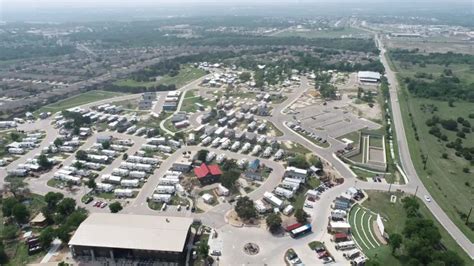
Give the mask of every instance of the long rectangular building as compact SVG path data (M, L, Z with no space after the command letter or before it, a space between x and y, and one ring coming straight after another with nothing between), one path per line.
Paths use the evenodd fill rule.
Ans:
M112 259L125 258L148 259L158 259L162 261L181 261L185 258L186 254L185 248L190 234L190 227L193 221L193 218L177 217L167 217L140 215L112 214L107 213L93 213L81 224L69 242L70 249L74 257L88 257L94 260L98 257L104 257Z

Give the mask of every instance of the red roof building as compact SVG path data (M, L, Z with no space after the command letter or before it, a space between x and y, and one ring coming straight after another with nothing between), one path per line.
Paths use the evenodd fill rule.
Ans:
M222 175L222 172L219 166L217 165L209 165L209 166L204 163L203 163L198 167L194 168L194 172L198 179L202 181L202 180L207 179L214 179Z

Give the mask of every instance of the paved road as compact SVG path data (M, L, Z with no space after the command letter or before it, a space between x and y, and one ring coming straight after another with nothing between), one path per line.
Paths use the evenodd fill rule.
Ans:
M276 107L272 117L265 117L284 133L284 138L302 144L336 169L345 179L344 183L324 193L311 212L315 231L309 238L322 241L328 235L324 231L331 202L342 192L351 186L371 190L379 190L398 189L414 195L417 186L419 187L417 196L421 198L428 193L416 174L408 150L406 138L399 138L400 155L402 165L410 179L410 183L406 185L392 185L357 181L353 172L333 154L334 148L321 148L290 129L283 122L291 119L290 115L286 115L283 110L297 99L310 87L307 79L303 78L300 86L289 97L286 101ZM219 229L220 233L226 238L224 249L226 255L222 258L231 262L248 260L248 262L260 263L264 262L281 264L282 258L273 255L278 254L283 254L286 249L292 247L306 255L306 241L295 241L285 236L285 241L276 241L276 238L264 230L247 228L243 230L231 226L225 223L224 214L233 207L229 203L223 203L202 214L193 214L186 212L173 213L173 215L182 215L191 216L201 219L204 223ZM164 172L170 168L173 162L181 156L183 151L196 151L202 148L197 146L188 146L180 149L171 155L160 167L144 186L138 195L122 212L129 213L156 215L171 215L167 212L160 213L149 209L145 199L150 196ZM473 258L474 248L472 244L449 219L437 204L433 201L427 205L434 215L459 244ZM27 131L40 128L46 130L46 138L41 142L40 147L30 152L7 167L12 168L30 158L55 139L57 132L50 124L50 119L19 126ZM253 199L262 198L264 191L271 191L279 182L283 174L284 169L280 163L269 160L261 160L274 170L264 184L248 195ZM382 60L387 70L387 75L391 85L390 90L397 136L405 136L401 115L397 100L397 91L394 73L389 69L386 59L382 56ZM242 249L238 244L253 238L269 248L261 249L261 255L249 258L241 257L243 252L236 252L236 248ZM58 190L44 185L51 174L46 174L36 181L30 181L30 188L34 193L44 194L48 191ZM251 156L213 149L206 147L206 149L226 154L230 157L238 159ZM114 132L107 132L118 137L132 138L137 143L141 143L145 140L140 137L125 135ZM71 196L80 202L80 197L88 191L83 187L80 191L65 195ZM81 149L94 142L96 136L92 136ZM130 154L141 146L137 144L126 152ZM6 173L4 169L0 169L0 177L2 181ZM88 208L92 211L107 211L107 209ZM97 102L89 105L95 105L105 101L110 103L111 99ZM131 95L121 97L136 97ZM386 53L382 47L382 54ZM335 140L328 139L330 143Z
M388 63L386 56L386 50L383 44L377 36L376 40L381 51L381 61L385 68L387 77L389 84L393 121L397 137L400 161L402 167L409 179L409 183L406 187L412 190L417 187L418 187L417 195L421 198L425 195L430 195L428 191L418 176L412 161L408 145L398 98L399 85L394 72ZM433 198L431 196L432 202L425 204L440 223L473 260L474 258L474 245L459 229L450 219Z

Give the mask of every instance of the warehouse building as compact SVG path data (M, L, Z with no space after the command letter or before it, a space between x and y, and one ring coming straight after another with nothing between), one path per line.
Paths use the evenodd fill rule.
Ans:
M380 82L381 77L380 73L376 72L368 71L359 71L358 74L358 79L360 83L376 83Z
M132 259L144 259L157 260L171 262L184 262L186 255L185 247L190 235L190 227L193 221L191 218L179 217L165 217L141 215L112 214L102 213L93 213L81 224L69 242L70 249L74 257L87 257L92 259L103 258L117 259L121 258Z

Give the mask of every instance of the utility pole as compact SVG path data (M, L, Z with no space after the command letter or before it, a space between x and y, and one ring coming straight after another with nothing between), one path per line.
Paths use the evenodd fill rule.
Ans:
M418 190L418 187L417 185L414 196L415 198Z
M467 225L469 221L470 216L472 212L473 207L471 207L468 215L467 215L465 224Z
M390 183L389 186L388 192L390 193L391 189L392 183Z

